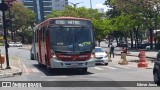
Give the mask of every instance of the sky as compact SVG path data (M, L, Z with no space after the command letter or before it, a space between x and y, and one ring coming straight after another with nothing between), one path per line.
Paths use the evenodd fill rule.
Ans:
M74 3L75 4L81 2L83 3L78 4L77 7L79 7L83 6L87 8L90 8L90 0L68 0L69 2L69 5L73 5L71 4L70 3ZM106 12L108 8L104 5L102 4L106 1L104 0L91 0L92 2L92 6L94 9L97 8L104 8L104 9Z

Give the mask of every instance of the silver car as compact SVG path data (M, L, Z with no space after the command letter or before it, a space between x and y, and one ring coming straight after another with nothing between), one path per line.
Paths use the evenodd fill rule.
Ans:
M10 42L8 43L10 47L11 47L15 46L15 42Z
M108 65L108 57L106 52L100 47L95 47L95 50L93 51L95 54L95 58L96 64L103 64Z
M21 42L17 42L13 45L17 47L22 47L22 43Z

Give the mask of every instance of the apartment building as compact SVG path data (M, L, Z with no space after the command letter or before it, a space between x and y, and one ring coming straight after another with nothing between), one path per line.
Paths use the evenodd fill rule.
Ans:
M35 12L36 13L37 21L36 19L37 23L43 22L41 21L44 21L45 17L53 11L51 10L63 10L66 5L68 5L68 0L18 0L21 2L28 8L29 8Z

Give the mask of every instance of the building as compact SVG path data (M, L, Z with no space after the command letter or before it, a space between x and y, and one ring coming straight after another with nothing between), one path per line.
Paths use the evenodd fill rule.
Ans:
M44 21L45 17L53 11L51 10L63 10L66 5L68 5L68 0L18 0L21 2L28 8L29 8L35 12L37 16L36 15L37 19L37 23L39 23L43 21Z
M104 8L99 8L97 9L99 13L104 13Z

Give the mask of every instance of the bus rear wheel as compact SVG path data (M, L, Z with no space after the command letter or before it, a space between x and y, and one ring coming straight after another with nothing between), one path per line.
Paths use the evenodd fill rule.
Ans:
M38 53L37 56L38 66L40 67L44 66L40 63L38 55Z

